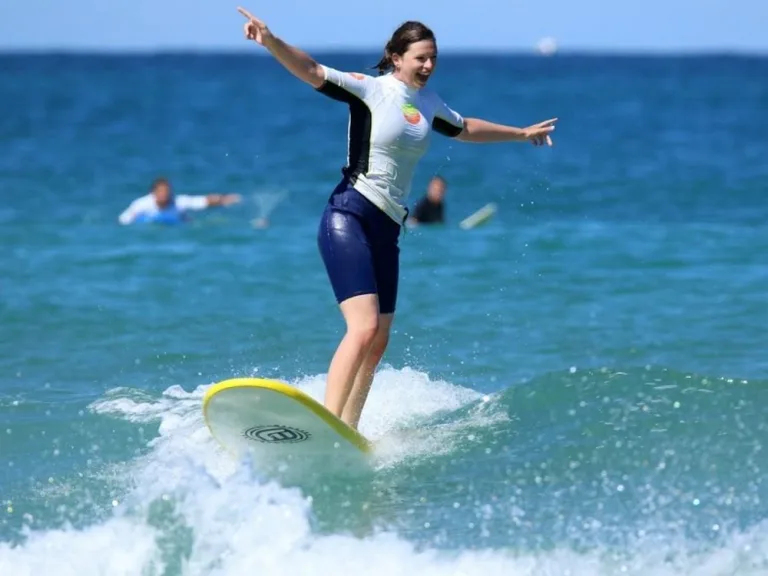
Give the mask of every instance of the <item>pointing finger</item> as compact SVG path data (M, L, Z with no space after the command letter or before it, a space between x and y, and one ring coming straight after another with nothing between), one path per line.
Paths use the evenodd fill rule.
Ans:
M248 19L253 20L254 18L252 14L245 9L241 7L237 7L237 11L242 15Z
M541 127L547 126L551 126L559 119L557 118L553 118L539 123L537 126L543 126Z
M238 7L237 9L239 13L248 19L255 22L260 23L260 21L249 12L243 8L242 7Z

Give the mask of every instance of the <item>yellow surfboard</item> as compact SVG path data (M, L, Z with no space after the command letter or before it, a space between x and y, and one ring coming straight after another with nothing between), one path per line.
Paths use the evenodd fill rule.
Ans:
M348 470L369 468L369 458L372 452L372 445L364 436L349 426L304 392L281 381L256 378L239 378L222 381L207 389L203 401L204 420L212 435L220 444L238 459L250 454L257 468L265 471L289 469L301 473L321 467Z

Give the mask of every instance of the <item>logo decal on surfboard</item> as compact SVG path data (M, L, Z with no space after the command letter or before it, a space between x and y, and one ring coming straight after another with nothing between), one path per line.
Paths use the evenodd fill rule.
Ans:
M243 435L247 438L253 440L266 443L296 443L308 440L312 435L304 430L280 425L262 425L252 427L244 431Z

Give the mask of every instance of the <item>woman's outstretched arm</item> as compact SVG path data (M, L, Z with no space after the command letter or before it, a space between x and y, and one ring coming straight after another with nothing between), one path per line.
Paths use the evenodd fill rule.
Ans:
M321 66L309 55L303 51L288 44L279 38L273 35L264 22L255 17L246 10L238 6L238 10L248 21L244 26L244 33L246 38L254 41L263 46L293 75L316 88L320 87L325 82L325 73Z
M522 128L493 123L485 120L474 118L465 118L463 131L456 138L462 141L480 143L532 141L536 146L546 144L552 147L552 142L550 134L554 129L554 125L557 119L551 119L528 127Z

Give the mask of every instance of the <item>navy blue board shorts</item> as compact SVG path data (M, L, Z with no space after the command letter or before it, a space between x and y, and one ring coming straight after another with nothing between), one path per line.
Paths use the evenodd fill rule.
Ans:
M356 190L348 180L344 178L331 194L322 216L318 231L318 246L330 280L336 300L340 303L352 297L365 294L378 294L380 314L393 314L396 306L399 274L399 249L398 242L401 226Z

